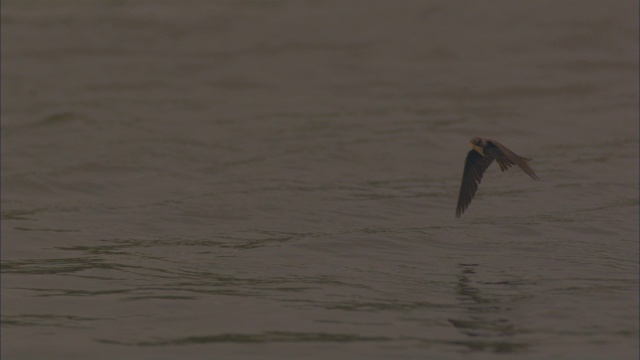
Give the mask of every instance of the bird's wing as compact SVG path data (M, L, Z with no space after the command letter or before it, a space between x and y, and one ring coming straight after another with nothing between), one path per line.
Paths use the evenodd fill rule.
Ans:
M485 149L485 153L490 153L497 150L498 152L495 157L499 159L502 158L502 162L499 161L502 169L503 165L503 162L509 162L513 163L517 165L528 175L535 180L539 180L538 176L534 172L532 168L527 164L527 161L532 160L520 156L516 154L505 146L498 142L494 140L487 140L488 146L494 148Z
M456 210L456 217L459 217L466 209L473 198L482 179L484 173L494 159L483 156L473 149L467 155L465 162L462 181Z
M503 172L507 170L512 166L515 165L514 163L507 159L501 159L499 158L495 160L498 162L498 163L502 171Z

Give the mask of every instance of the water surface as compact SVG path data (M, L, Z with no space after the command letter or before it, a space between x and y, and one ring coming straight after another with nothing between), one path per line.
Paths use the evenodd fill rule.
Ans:
M461 2L387 1L98 1L92 2L2 1L2 357L16 359L122 358L153 359L410 358L631 359L638 358L638 7L636 2L508 1ZM461 219L454 219L455 207L468 140L474 136L493 137L527 158L542 180L537 183L516 168L504 174L491 166L473 203Z

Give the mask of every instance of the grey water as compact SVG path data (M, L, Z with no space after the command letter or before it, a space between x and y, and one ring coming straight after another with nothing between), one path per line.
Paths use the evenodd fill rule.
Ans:
M3 0L2 5L1 148L2 264L2 359L637 359L639 351L638 5L636 1L324 1L31 1ZM455 207L470 137L494 138L526 158L542 180L534 181L516 167L503 174L496 164L488 169L474 201L460 219L455 219Z

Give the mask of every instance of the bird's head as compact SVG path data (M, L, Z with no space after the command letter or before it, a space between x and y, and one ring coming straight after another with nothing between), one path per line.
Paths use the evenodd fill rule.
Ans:
M479 137L475 137L470 140L470 146L479 153L484 156L484 154L483 150L487 143L485 139Z

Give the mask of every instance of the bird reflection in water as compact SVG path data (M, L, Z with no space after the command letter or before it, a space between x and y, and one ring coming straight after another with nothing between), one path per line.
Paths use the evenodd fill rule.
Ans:
M510 308L503 303L497 298L493 298L484 294L481 288L474 284L489 285L502 285L513 287L513 283L507 281L501 282L478 282L473 279L479 264L459 264L460 270L456 287L457 297L460 301L460 307L466 315L462 318L448 319L450 323L470 339L466 340L452 341L456 345L461 346L470 351L489 351L499 353L514 353L524 351L528 348L528 344L510 339L526 331L515 326L509 318Z

